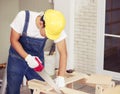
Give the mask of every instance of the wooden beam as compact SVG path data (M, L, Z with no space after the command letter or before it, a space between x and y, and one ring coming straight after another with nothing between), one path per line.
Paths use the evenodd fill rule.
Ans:
M77 81L81 80L86 78L87 75L82 73L74 72L72 73L66 73L65 77L65 81L66 85L74 82Z
M120 85L115 86L117 87L109 88L105 89L102 94L120 94Z
M95 84L105 85L109 85L111 83L112 77L107 75L99 74L93 74L87 78L86 83Z
M6 63L1 63L0 66L0 68L5 68L6 67Z
M53 89L52 87L51 87L45 82L38 80L34 79L29 81L28 82L28 87L32 89L32 88L36 88L40 89L45 92L45 91L49 91Z
M81 91L73 89L67 88L68 87L64 87L60 89L65 93L63 94L90 94L82 91Z

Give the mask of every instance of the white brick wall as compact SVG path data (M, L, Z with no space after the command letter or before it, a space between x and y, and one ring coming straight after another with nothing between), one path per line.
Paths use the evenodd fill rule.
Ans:
M85 73L95 73L96 69L96 39L97 31L96 33L97 26L96 28L97 24L96 26L97 20L97 4L95 0L87 0L83 3L85 4L81 4L82 1L78 2L76 1L75 5L76 9L75 14L75 25L74 38L75 36L74 41L74 45L75 49L74 52L75 70Z

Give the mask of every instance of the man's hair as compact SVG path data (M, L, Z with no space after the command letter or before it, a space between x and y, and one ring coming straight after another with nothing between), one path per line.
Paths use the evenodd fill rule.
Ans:
M45 24L44 15L43 15L40 20L41 21L43 22L43 27L45 27Z

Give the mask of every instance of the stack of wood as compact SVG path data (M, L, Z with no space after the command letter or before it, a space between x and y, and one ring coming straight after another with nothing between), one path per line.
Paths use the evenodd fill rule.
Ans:
M95 88L95 94L109 94L109 93L104 93L104 91L106 92L106 90L110 88L114 88L115 87L115 83L112 81L112 77L107 75L99 74L86 75L86 74L76 72L75 70L74 72L70 73L66 73L65 77L65 81L66 87L61 88L61 90L62 90L64 94L89 94L91 93L80 91L82 90L77 90L74 88L74 84L75 82L85 85L91 86ZM38 80L34 79L29 81L28 82L28 88L35 90L34 91L34 93L32 94L40 94L38 93L43 92L45 94L57 94L52 87L49 86L46 82L42 82ZM113 94L111 92L110 94ZM56 74L57 76L57 71ZM118 94L117 92L116 94Z
M6 67L6 63L1 63L0 66L0 68L5 68Z

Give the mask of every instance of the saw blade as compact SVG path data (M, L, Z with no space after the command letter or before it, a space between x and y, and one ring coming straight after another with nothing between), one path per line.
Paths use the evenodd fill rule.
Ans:
M49 76L45 70L44 68L41 72L38 72L39 75L52 87L57 93L58 94L64 94L57 86L54 82L52 78Z

